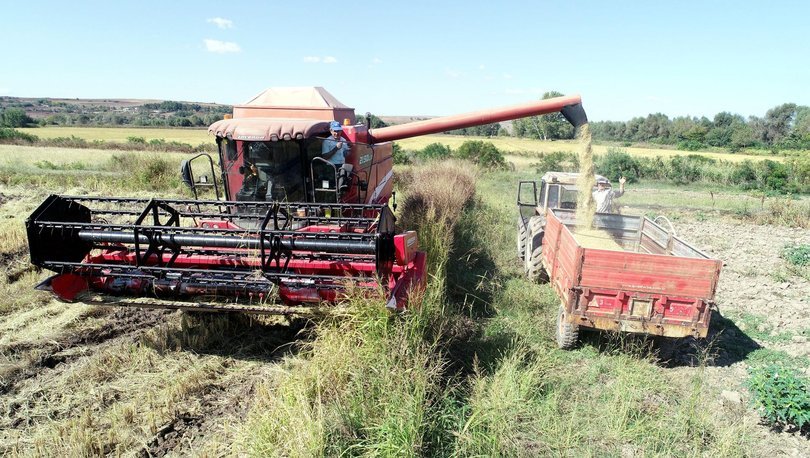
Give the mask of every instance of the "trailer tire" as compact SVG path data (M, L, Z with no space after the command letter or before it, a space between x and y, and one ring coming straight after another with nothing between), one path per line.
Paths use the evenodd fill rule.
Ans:
M526 222L522 216L518 215L517 220L517 250L518 256L521 261L525 261L525 248L527 236L527 231Z
M548 277L542 263L542 242L544 235L544 218L537 216L529 218L528 228L524 254L524 271L528 279L533 282L540 283L544 283L548 281Z
M570 323L565 320L565 309L561 304L557 318L555 335L557 344L560 349L568 350L574 348L578 342L579 332L579 326Z

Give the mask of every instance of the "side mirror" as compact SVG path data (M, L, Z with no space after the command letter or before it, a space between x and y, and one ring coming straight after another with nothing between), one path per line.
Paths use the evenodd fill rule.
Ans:
M184 159L181 164L181 178L185 185L192 189L193 189L194 185L190 164L190 161Z

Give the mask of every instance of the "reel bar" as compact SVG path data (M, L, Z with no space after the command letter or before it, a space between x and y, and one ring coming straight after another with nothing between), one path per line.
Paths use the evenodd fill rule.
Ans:
M137 278L151 280L181 280L191 281L203 284L214 284L248 286L256 286L269 283L282 284L289 286L297 284L303 287L310 287L342 289L347 282L355 282L359 288L365 283L377 281L372 276L309 275L285 272L263 272L259 270L237 270L176 268L156 266L136 266L116 264L87 263L71 262L45 262L43 267L55 272L68 273L74 273L99 277L109 276L119 278Z
M141 234L137 235L133 232L111 232L88 230L78 231L78 238L83 241L97 243L137 243L147 245L151 242L172 247L180 247L184 246L230 248L255 249L260 249L260 238L227 237L223 236L170 234L155 232L149 235ZM277 243L281 248L289 250L313 251L346 254L374 254L376 248L373 240L369 242L351 240L329 239L303 239L274 237L271 243Z

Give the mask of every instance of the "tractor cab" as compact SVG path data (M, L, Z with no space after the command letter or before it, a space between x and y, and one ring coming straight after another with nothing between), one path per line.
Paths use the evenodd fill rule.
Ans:
M518 202L521 214L525 218L536 214L541 215L545 214L546 209L575 209L577 205L578 194L577 181L580 175L579 173L559 172L546 172L539 182L533 180L519 181ZM607 179L600 175L594 175L596 181L604 180L609 183Z

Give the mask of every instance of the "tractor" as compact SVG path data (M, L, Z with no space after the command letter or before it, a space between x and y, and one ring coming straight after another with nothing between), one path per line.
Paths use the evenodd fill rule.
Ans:
M548 171L541 178L540 182L532 180L523 180L519 182L517 203L518 207L517 228L517 254L520 260L526 262L527 256L527 236L533 232L540 235L532 246L539 247L542 241L543 228L545 224L546 209L575 209L578 197L577 182L580 174L572 172L562 172ZM537 280L542 272L538 265L532 266L530 262L525 264L525 270L531 278ZM601 175L594 175L595 182L601 181L609 184L609 180ZM529 259L532 253L528 253ZM530 252L533 247L529 247Z

